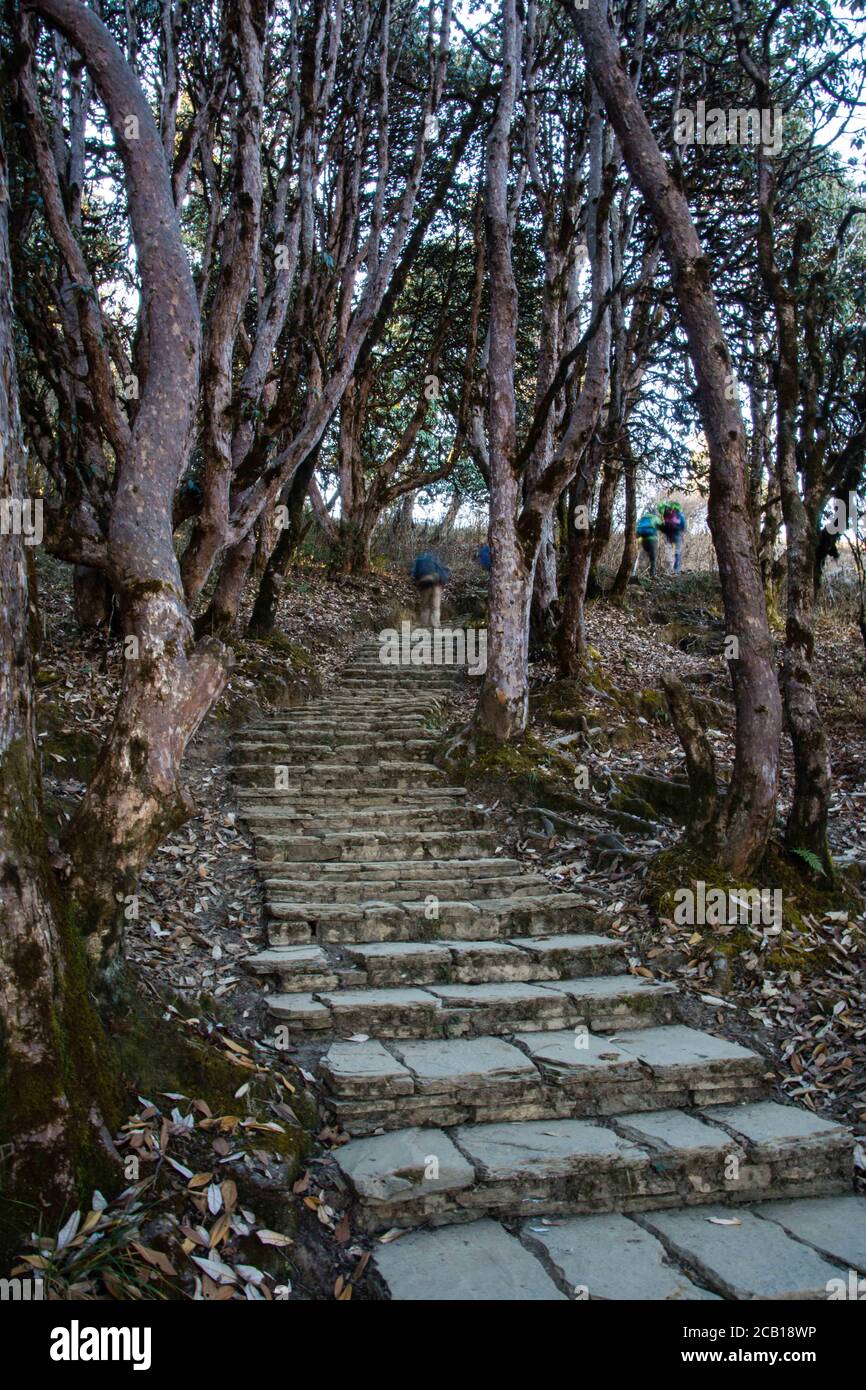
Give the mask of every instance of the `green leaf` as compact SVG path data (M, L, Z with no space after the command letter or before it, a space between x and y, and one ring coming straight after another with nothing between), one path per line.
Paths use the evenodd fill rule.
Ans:
M821 861L815 853L809 850L800 848L794 848L792 852L799 856L817 873L824 874L825 870Z

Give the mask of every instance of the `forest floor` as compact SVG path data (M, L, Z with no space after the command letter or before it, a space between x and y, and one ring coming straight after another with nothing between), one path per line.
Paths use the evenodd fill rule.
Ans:
M230 686L189 749L186 775L200 812L160 847L128 912L129 989L110 1008L109 1023L129 1088L129 1115L116 1140L128 1182L120 1194L93 1194L90 1211L72 1212L61 1230L21 1236L16 1253L44 1270L57 1297L364 1299L369 1242L353 1235L349 1204L328 1154L344 1140L321 1111L313 1079L296 1055L278 1052L259 986L239 965L263 940L263 897L227 767L232 733L249 720L317 698L361 638L411 611L411 584L394 574L330 583L320 567L304 564L288 581L277 632L266 642L239 641ZM531 734L520 749L479 748L451 770L487 808L504 846L559 885L586 895L628 943L632 970L681 985L684 1021L747 1044L766 1056L782 1097L846 1121L866 1135L866 935L861 896L866 870L866 713L863 700L863 652L855 626L834 607L822 615L816 663L819 694L831 734L834 786L830 839L840 876L834 892L821 891L793 857L775 853L759 885L783 892L782 924L698 927L677 922L672 891L690 880L675 848L682 829L684 760L661 694L661 675L677 674L701 700L721 773L731 764L733 725L717 579L689 574L633 584L622 609L600 600L589 607L592 666L580 682L562 682L544 659L533 661ZM67 571L47 560L40 575L45 636L39 658L40 732L47 804L58 834L81 794L112 712L121 670L119 643L80 635L72 611ZM451 620L480 621L484 591L470 575L454 580ZM443 722L443 754L472 711L476 685L463 681ZM780 817L791 785L790 758L786 749ZM94 1229L105 1233L98 1248L85 1239Z

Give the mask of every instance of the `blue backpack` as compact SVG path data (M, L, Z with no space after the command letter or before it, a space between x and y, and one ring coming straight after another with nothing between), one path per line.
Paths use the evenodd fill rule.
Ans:
M421 582L434 580L443 584L447 583L450 578L450 571L440 563L431 552L422 552L417 557L413 565L412 576L416 582Z
M657 530L657 522L655 517L651 515L645 515L640 518L637 524L636 531L637 536L642 538L655 535Z

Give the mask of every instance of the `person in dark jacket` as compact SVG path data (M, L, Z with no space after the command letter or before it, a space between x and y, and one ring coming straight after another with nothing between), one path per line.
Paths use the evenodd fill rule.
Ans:
M687 523L685 515L681 507L678 503L670 501L661 502L658 510L662 534L672 550L673 572L677 573L681 572L685 532Z
M490 572L492 565L492 557L490 545L485 542L476 552L475 558L478 563L486 572Z
M415 560L412 572L419 598L419 623L421 627L437 628L441 626L441 600L443 588L450 578L450 572L432 552L420 552Z

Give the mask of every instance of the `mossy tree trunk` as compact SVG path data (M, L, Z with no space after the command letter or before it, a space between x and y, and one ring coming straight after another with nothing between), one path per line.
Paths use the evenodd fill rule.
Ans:
M114 1083L107 1046L88 996L82 953L58 909L60 897L50 862L42 818L40 762L36 737L28 567L24 538L11 533L0 540L0 1143L11 1146L0 1170L0 1191L4 1200L28 1204L55 1216L76 1193L83 1173L98 1156L106 1163L110 1147L104 1122L113 1121ZM8 251L8 206L5 157L0 136L0 502L7 505L23 498L26 488L26 458L21 439L11 321L11 270ZM30 1219L22 1208L20 1225Z

